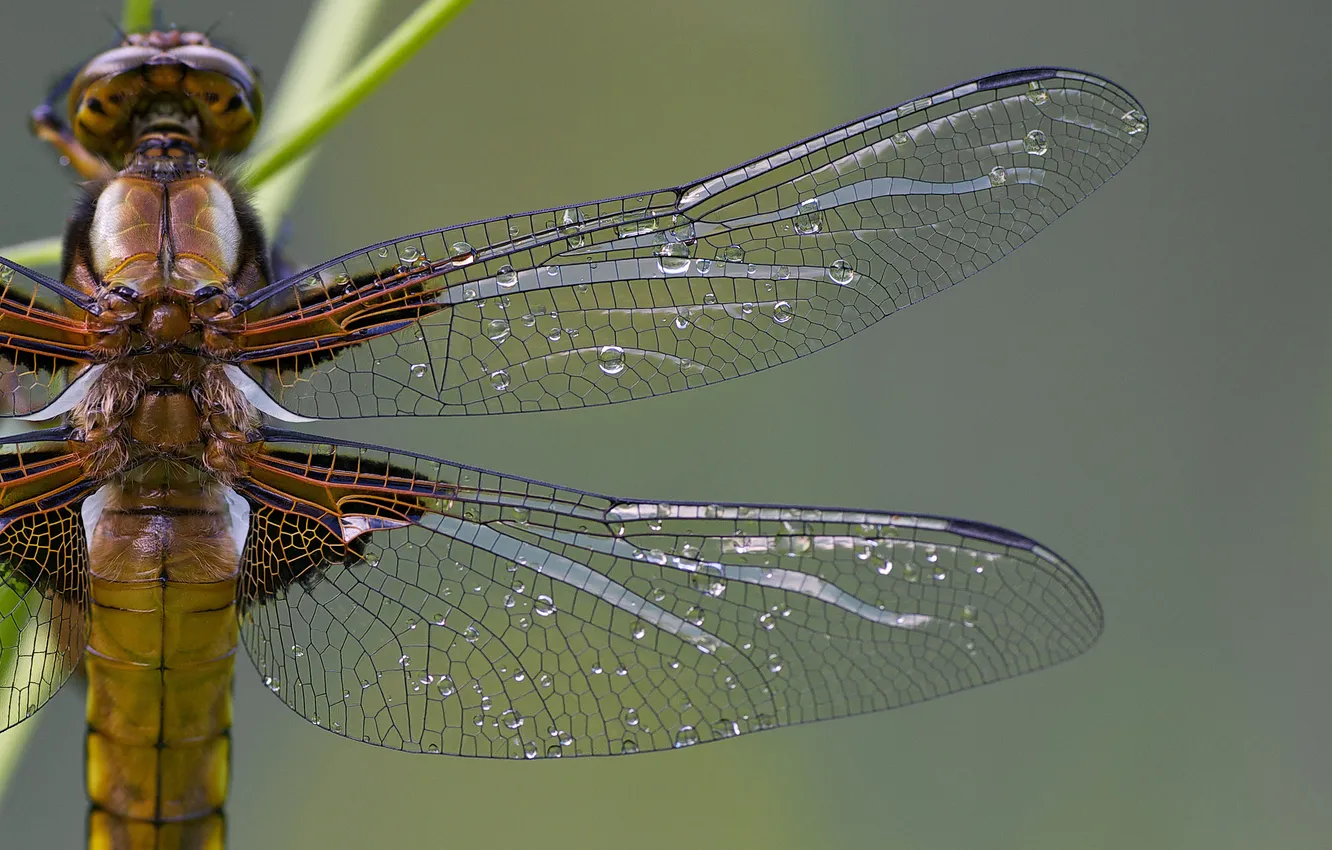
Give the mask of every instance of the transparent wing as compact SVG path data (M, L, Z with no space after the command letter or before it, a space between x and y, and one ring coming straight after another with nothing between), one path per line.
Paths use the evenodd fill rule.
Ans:
M514 758L616 754L679 747L787 725L894 708L1045 667L1085 652L1101 632L1101 611L1092 590L1068 564L1033 540L990 526L942 518L823 508L659 503L613 499L451 464L438 459L351 444L313 445L288 435L255 462L246 494L258 503L246 558L242 639L269 687L296 712L336 733L399 750Z
M79 663L86 636L87 551L81 515L71 503L86 491L79 459L61 443L45 442L41 434L6 440L0 447L0 732L31 716L59 689Z
M577 408L651 396L714 383L783 363L834 343L994 263L1033 236L1121 169L1145 143L1147 123L1142 107L1119 86L1089 74L1059 69L1025 69L982 78L862 119L696 183L673 189L446 228L368 247L266 288L246 303L242 358L281 404L300 415L322 417L473 414Z

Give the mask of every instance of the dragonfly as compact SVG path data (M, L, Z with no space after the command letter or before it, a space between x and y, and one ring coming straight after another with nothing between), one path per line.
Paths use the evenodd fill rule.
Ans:
M246 150L262 118L262 92L249 65L199 32L173 29L130 34L67 80L67 117L48 104L35 113L35 130L92 183L70 219L58 278L0 258L0 415L34 429L0 439L0 731L34 715L77 670L86 677L90 847L224 847L233 673L242 644L265 685L295 713L335 735L408 752L522 760L666 751L802 723L897 708L1046 667L1086 652L1103 629L1093 589L1062 557L1027 536L981 522L882 510L617 498L549 484L433 456L301 432L317 420L569 411L701 388L789 362L836 343L1006 257L1120 170L1146 143L1147 113L1122 87L1093 74L1047 66L995 73L915 99L681 186L451 226L373 244L297 272L273 252L225 165Z

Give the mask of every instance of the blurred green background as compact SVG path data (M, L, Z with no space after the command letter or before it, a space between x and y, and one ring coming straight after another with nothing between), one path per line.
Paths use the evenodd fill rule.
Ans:
M1044 673L885 715L790 729L679 753L527 765L403 755L329 736L287 711L240 662L230 824L232 848L482 847L657 848L1323 848L1332 845L1328 538L1332 530L1332 305L1327 264L1331 68L1322 43L1332 19L1325 3L982 0L674 0L670 2L479 0L330 140L293 216L293 253L311 262L400 232L684 182L857 116L971 77L1022 64L1065 64L1106 74L1139 96L1153 121L1148 149L1121 176L1020 253L976 279L817 357L717 388L606 409L479 421L361 423L355 434L582 488L656 498L836 504L958 515L1010 526L1047 543L1081 568L1105 603L1108 631L1089 656ZM111 28L92 2L8 3L0 33L0 243L55 233L75 193L69 178L26 133L25 116L57 75L107 43ZM0 845L75 848L83 842L81 693L73 686L47 706L17 783L0 803ZM165 14L240 47L276 82L305 11L303 2L173 0ZM384 30L412 5L388 3Z

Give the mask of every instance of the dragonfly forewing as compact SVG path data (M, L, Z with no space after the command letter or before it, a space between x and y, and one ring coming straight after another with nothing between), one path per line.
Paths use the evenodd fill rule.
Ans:
M479 414L578 408L653 396L714 383L781 364L829 346L999 260L1039 232L1121 169L1146 142L1147 119L1141 106L1119 86L1090 74L1057 69L1029 69L982 78L862 119L706 179L676 188L446 228L369 246L270 286L243 303L258 343L240 356L287 409L311 417ZM313 337L308 329L322 320L328 326Z

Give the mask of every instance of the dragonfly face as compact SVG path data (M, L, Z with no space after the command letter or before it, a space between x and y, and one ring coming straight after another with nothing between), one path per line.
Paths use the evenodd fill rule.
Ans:
M79 72L68 88L69 124L78 142L93 154L114 163L122 163L135 142L150 133L177 134L189 140L197 153L206 157L239 153L247 147L258 127L263 101L253 71L239 58L210 44L201 32L156 32L130 35L123 46L98 55Z
M206 159L242 148L259 116L260 94L245 66L196 35L159 32L93 60L70 91L72 132L39 111L37 131L100 183L71 226L62 280L6 263L0 346L7 373L4 413L62 423L10 441L0 472L0 577L11 599L0 615L28 629L0 676L0 729L35 712L82 659L89 673L89 778L94 834L161 842L171 829L204 847L220 843L233 651L243 642L266 685L294 711L337 734L404 751L519 759L615 754L681 747L801 722L893 708L1043 667L1085 652L1101 631L1100 607L1083 578L1050 550L1017 533L965 520L855 509L669 502L601 496L421 455L283 430L275 423L380 416L441 416L574 409L705 387L823 349L1004 257L1119 170L1146 141L1146 115L1122 88L1085 73L1040 67L991 75L879 113L697 182L663 190L455 226L374 244L276 281L254 217Z

